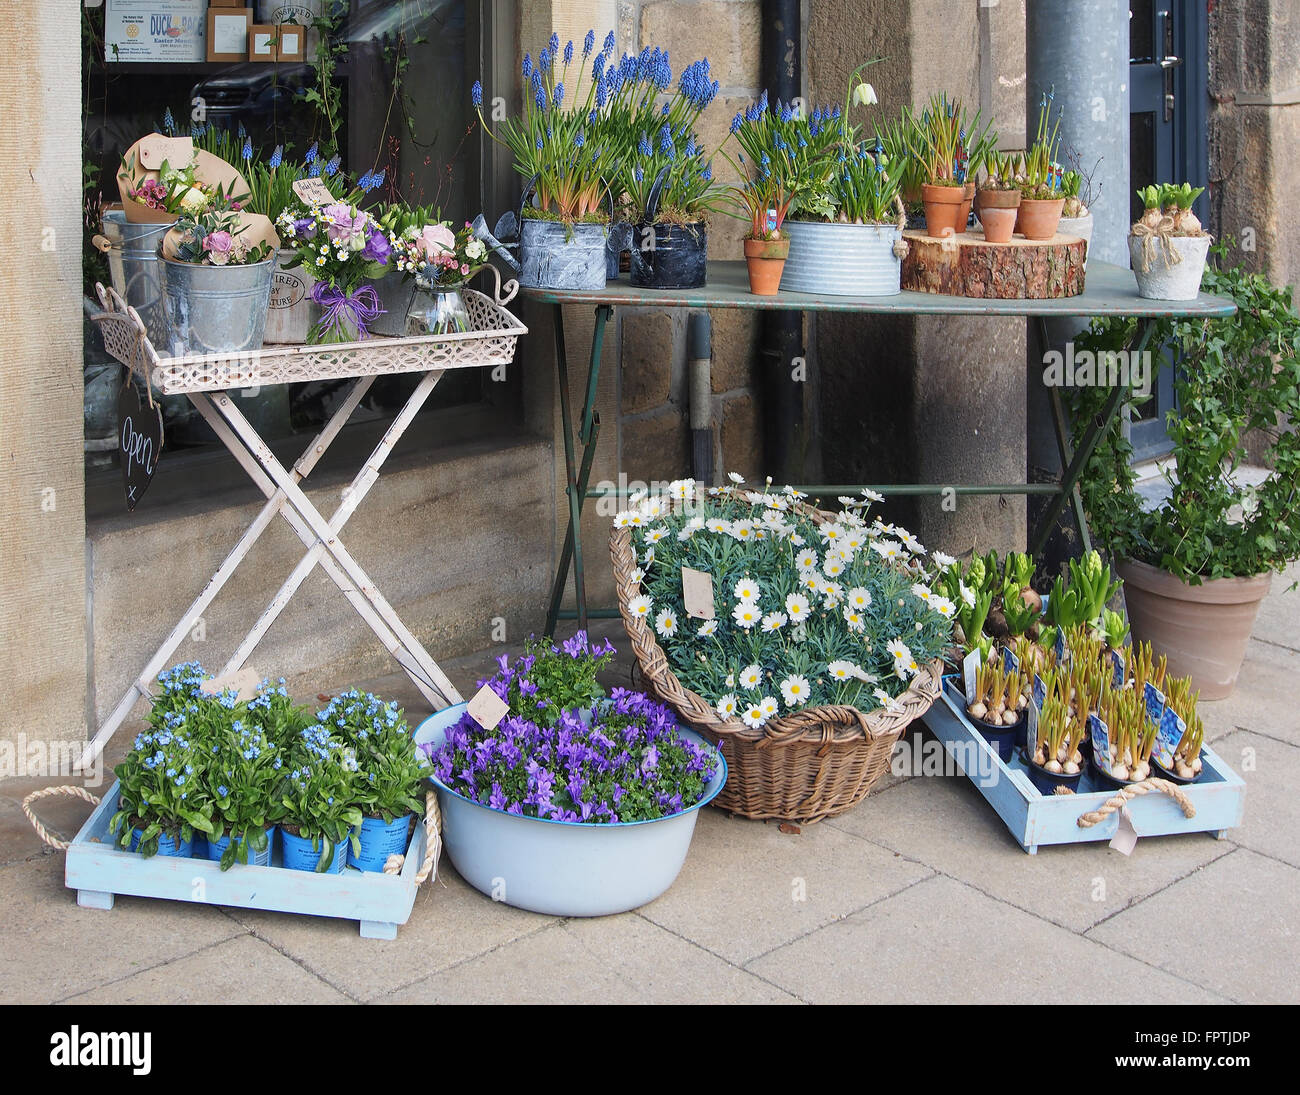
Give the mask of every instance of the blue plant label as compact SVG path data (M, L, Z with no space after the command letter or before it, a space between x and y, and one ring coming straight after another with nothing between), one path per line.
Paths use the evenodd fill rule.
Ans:
M1057 663L1061 665L1067 664L1067 651L1064 632L1063 628L1058 628L1054 651Z
M1154 753L1157 761L1167 769L1172 770L1174 763L1174 753L1186 730L1186 722L1170 707L1166 706L1158 725L1157 739Z
M1004 671L1008 672L1016 672L1019 668L1019 660L1014 653L1009 647L1004 647L1002 652Z
M1123 689L1127 680L1127 676L1124 658L1122 653L1118 650L1111 649L1111 655L1113 666L1113 689L1118 690Z
M1165 698L1162 692L1149 682L1145 682L1143 699L1148 721L1156 726L1160 725L1166 702Z
M967 704L975 703L976 681L976 675L982 661L980 649L976 648L968 653L963 659L962 665L964 694Z
M1046 692L1046 686L1044 681L1040 674L1035 673L1032 690L1032 701L1040 707L1044 701Z
M1026 714L1027 725L1026 730L1026 739L1027 753L1031 759L1037 747L1040 712L1040 704L1035 690L1035 694L1030 700Z
M1093 747L1094 759L1103 770L1109 773L1111 768L1111 761L1110 746L1107 725L1094 713L1090 713L1088 717L1088 727Z

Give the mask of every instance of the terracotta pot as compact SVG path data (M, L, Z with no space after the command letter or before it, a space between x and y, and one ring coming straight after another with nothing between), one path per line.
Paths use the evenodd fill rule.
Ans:
M789 249L790 239L764 240L744 239L744 248L748 270L751 292L757 295L777 295Z
M1022 198L1019 207L1019 215L1015 229L1030 240L1049 240L1056 234L1064 203L1064 198L1047 200Z
M980 210L979 216L986 242L1004 244L1012 241L1017 218L1017 209L1011 208L985 207Z
M962 187L963 200L959 210L958 221L958 232L964 232L968 226L972 203L976 196L976 189L974 181L969 181Z
M1202 700L1222 699L1232 693L1261 602L1271 586L1271 573L1245 578L1208 579L1194 587L1167 572L1135 560L1119 560L1116 569L1124 584L1124 593L1134 641L1149 641L1156 655L1166 655L1169 674L1190 677Z
M924 184L922 189L927 235L936 238L958 234L964 230L965 223L961 218L962 205L967 202L964 187Z

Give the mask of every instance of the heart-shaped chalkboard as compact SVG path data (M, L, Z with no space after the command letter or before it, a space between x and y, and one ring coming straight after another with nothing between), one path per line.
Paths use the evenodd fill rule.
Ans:
M163 443L163 430L161 405L142 403L136 385L128 380L120 392L117 405L119 426L118 449L127 511L132 511L145 492L156 470Z

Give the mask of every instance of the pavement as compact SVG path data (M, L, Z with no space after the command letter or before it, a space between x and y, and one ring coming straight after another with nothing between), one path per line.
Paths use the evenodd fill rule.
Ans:
M1298 1003L1300 860L1300 721L1291 685L1300 677L1300 593L1285 590L1300 574L1297 566L1274 582L1256 625L1235 694L1202 707L1209 743L1247 782L1245 822L1221 841L1204 834L1142 839L1129 858L1101 843L1048 847L1027 856L989 805L964 776L891 775L855 810L820 824L796 828L735 818L711 808L701 812L686 866L666 895L632 913L597 919L567 919L528 913L494 902L463 883L445 856L394 942L361 939L355 922L121 896L110 912L79 908L63 881L64 856L43 847L18 806L25 794L49 779L0 781L0 997L10 1003L778 1002ZM90 811L83 802L67 798L39 804L47 825L71 835ZM467 695L487 671L498 648L443 666ZM400 674L363 685L405 704L413 722L428 709ZM625 643L605 683L635 683ZM592 629L621 643L619 624L606 622ZM110 760L132 736L123 729L110 750Z

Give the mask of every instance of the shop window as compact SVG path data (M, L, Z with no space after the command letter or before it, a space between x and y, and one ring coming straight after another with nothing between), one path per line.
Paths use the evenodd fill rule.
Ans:
M83 12L84 166L87 242L98 229L103 206L117 200L116 173L123 153L138 137L156 129L195 134L199 143L239 163L246 153L269 158L278 146L287 160L300 162L314 144L325 165L337 155L337 171L351 178L382 170L385 181L367 197L369 206L400 200L439 208L444 219L460 223L493 204L494 159L486 152L467 89L501 47L489 45L504 33L490 0L250 0L254 24L270 24L279 19L305 23L302 59L220 61L128 58L110 46L113 0ZM496 383L484 369L448 372L402 441L398 454L509 431L518 420L518 383ZM249 490L246 479L185 396L164 399L165 458L139 512L193 500L195 482L203 482L205 497L224 487ZM88 516L121 513L120 475L116 466L115 399L122 370L104 354L99 337L86 322L86 455ZM292 459L325 422L351 382L296 384L237 394L245 413L274 448ZM354 470L357 453L372 445L418 381L418 376L379 378L316 475L328 475L332 465ZM110 282L108 262L86 246L85 288L91 313L95 281Z

